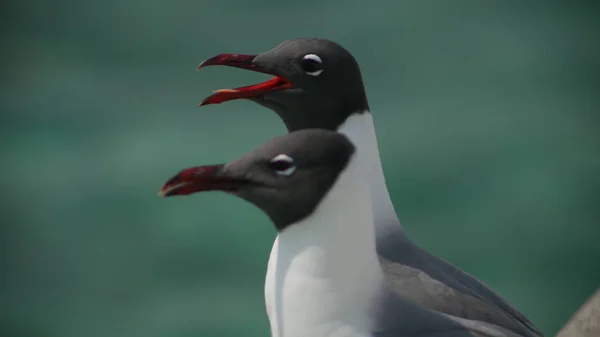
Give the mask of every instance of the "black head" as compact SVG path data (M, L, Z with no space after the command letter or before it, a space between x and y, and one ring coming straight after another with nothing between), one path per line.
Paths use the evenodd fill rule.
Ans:
M335 130L353 113L362 113L369 109L360 69L356 60L348 51L336 43L325 39L305 38L285 41L269 51L257 55L221 54L206 60L199 65L197 69L212 65L225 65L275 75L272 79L259 84L233 89L217 90L215 94L205 99L200 105L214 104L241 98L250 99L276 112L282 119L290 132L306 128L321 128Z
M311 214L333 185L340 174L346 167L353 155L355 148L345 136L336 132L320 129L308 129L290 133L272 140L244 156L226 164L196 167L183 170L165 183L160 193L164 196L184 195L207 191L224 191L240 197L254 204L266 213L272 220L277 228L281 230Z

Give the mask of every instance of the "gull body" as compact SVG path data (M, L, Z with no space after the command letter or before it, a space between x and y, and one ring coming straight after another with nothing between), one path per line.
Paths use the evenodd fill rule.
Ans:
M223 191L249 201L268 215L278 233L269 261L265 291L272 337L400 337L404 336L427 337L447 336L452 337L482 336L493 337L515 337L519 335L500 326L479 321L469 320L432 310L403 297L394 290L394 281L385 271L376 247L375 228L371 211L370 183L364 169L365 159L349 138L340 133L326 130L301 130L273 139L249 154L225 164L187 168L169 179L161 191L164 196L182 195L206 191Z

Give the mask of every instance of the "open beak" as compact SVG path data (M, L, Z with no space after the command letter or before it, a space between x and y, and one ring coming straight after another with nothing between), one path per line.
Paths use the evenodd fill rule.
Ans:
M223 164L218 165L202 166L188 168L181 171L166 182L159 192L159 196L166 197L181 195L187 195L199 192L214 191L224 191L229 192L234 191L247 182L244 180L229 176L223 172Z
M227 54L220 54L205 60L197 66L197 70L209 66L218 65L234 67L273 75L274 77L264 82L258 84L231 89L222 89L214 91L214 94L204 99L198 106L213 104L217 104L231 100L257 97L272 91L289 89L293 87L290 81L281 76L259 68L252 62L257 55Z

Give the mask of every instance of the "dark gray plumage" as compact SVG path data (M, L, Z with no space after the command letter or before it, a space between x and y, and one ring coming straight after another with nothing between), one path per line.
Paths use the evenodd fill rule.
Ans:
M270 92L250 99L274 111L282 118L289 132L306 128L319 128L335 130L345 121L350 113L362 113L369 110L368 102L361 74L355 59L349 52L337 44L322 39L297 39L284 42L266 53L257 55L253 61L255 66L268 72L284 77L293 83L293 89ZM307 63L317 63L308 59L303 59L307 55L317 55L323 62L319 65L307 65ZM307 75L305 68L312 70L323 70L318 76Z
M272 139L244 156L224 164L187 168L168 180L160 193L165 196L185 195L198 192L218 190L235 195L248 201L262 210L270 217L278 231L284 230L289 225L297 222L310 215L347 165L354 153L355 148L347 137L338 133L321 129L306 129Z
M293 133L273 139L250 153L225 165L222 170L223 174L250 182L236 190L234 194L252 203L264 211L274 223L277 229L281 231L291 224L299 221L311 214L321 199L332 186L340 172L344 169L354 152L355 148L346 137L340 134L319 129L308 129L301 132ZM290 172L290 176L281 172Z

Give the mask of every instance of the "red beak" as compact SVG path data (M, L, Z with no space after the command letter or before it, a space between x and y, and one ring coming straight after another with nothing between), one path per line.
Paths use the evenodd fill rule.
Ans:
M214 91L214 94L204 99L198 106L213 104L217 104L231 100L249 98L260 96L272 91L281 90L292 88L291 82L283 77L261 69L252 62L257 55L227 54L221 54L205 60L197 66L197 70L209 66L218 65L234 67L268 74L275 75L273 78L262 83L233 89L222 89Z
M159 192L159 196L167 197L179 195L187 195L199 192L212 191L233 191L241 186L246 180L238 179L222 174L223 165L212 165L210 166L203 166L187 168L181 171L166 182Z

